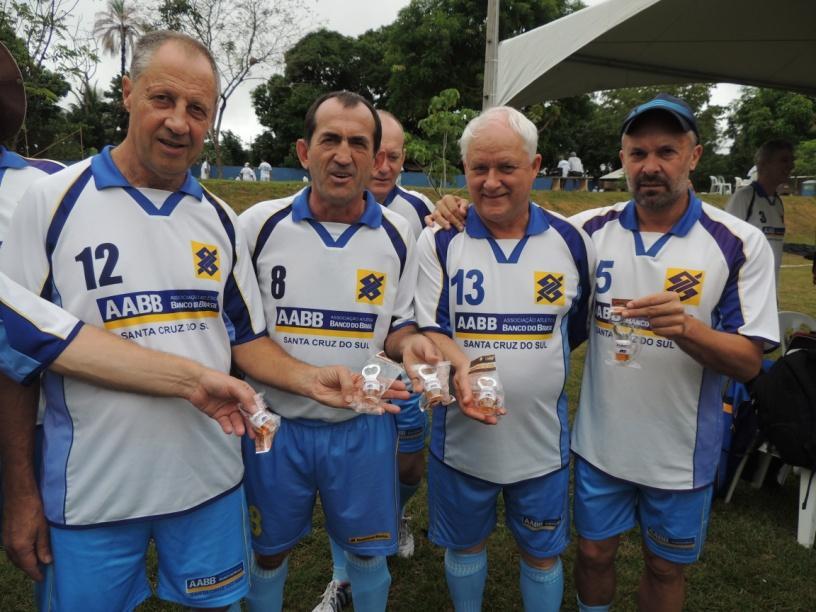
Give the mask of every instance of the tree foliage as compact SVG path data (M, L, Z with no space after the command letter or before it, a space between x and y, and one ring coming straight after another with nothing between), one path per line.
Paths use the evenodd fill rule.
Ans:
M230 98L243 83L258 76L262 72L279 66L285 52L300 36L309 22L309 3L301 0L278 0L274 2L258 2L254 0L161 0L158 9L161 26L186 32L206 45L212 52L217 64L221 78L221 91L214 125L210 132L219 174L221 165L220 136L224 114Z
M132 49L135 40L149 28L141 18L136 7L132 5L128 5L125 0L108 0L106 11L96 13L94 25L94 33L100 40L103 50L111 54L120 53L120 75L125 75L127 48Z

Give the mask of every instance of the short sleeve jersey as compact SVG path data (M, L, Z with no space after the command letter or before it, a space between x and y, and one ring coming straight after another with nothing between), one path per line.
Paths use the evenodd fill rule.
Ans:
M0 251L0 268L19 283L85 321L149 348L190 357L224 373L230 368L231 346L266 335L256 280L233 212L222 202L202 189L190 174L178 192L132 187L114 164L108 147L102 153L32 185L25 206L17 207L8 240ZM100 524L171 514L192 509L240 486L243 475L239 439L224 435L217 423L181 399L149 397L104 389L48 372L43 377L45 443L43 493L46 515L51 524L73 526Z
M32 183L44 177L63 169L65 166L57 162L44 159L34 159L24 158L0 145L0 243L5 239L13 212L27 189Z
M767 194L760 184L753 181L751 185L738 189L729 200L725 208L727 212L756 227L765 235L773 251L776 275L778 279L782 258L785 229L783 201L778 194Z
M418 238L425 226L425 217L430 214L434 207L433 203L424 195L415 191L406 190L396 185L389 193L381 204L403 216L410 224L415 238Z
M578 413L573 426L572 450L597 468L614 477L650 487L671 490L692 490L711 484L721 450L721 376L697 362L673 342L650 331L647 320L637 321L635 341L641 346L634 359L638 367L615 365L613 354L615 345L610 316L612 300L629 300L664 291L678 291L686 313L717 330L737 334L764 342L769 348L779 341L771 251L766 241L758 230L690 194L690 206L667 234L639 231L634 201L584 212L570 218L590 235L597 251L594 309Z
M459 471L493 483L506 484L541 476L569 465L568 405L565 389L571 350L586 338L588 307L591 294L590 273L594 265L593 249L586 234L561 217L532 204L525 236L519 240L494 239L472 206L468 211L463 233L436 227L425 229L418 243L420 269L415 307L420 328L450 336L470 359L493 353L496 357L497 369L505 391L507 413L496 426L486 427L464 415L455 404L434 409L430 450L441 461Z
M76 318L54 305L41 299L0 273L0 365L0 369L6 375L18 382L27 383L35 379L39 373L56 359L73 339L83 324Z
M269 335L288 353L300 360L318 366L337 364L348 366L352 371L359 371L371 354L382 350L388 333L414 322L412 302L416 283L416 265L414 240L407 222L401 216L381 207L367 191L364 211L358 222L353 224L321 222L315 219L309 207L310 187L292 197L255 204L240 216L240 225L248 243L261 292ZM355 418L355 412L325 406L313 400L268 387L254 381L252 385L264 390L266 399L275 412L287 418L303 418L332 423Z

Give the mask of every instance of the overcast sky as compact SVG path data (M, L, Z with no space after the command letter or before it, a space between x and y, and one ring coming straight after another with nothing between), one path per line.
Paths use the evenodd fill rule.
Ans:
M364 32L393 22L401 8L409 4L409 0L314 0L316 6L315 27L325 27L349 36L356 36ZM246 145L265 129L258 122L251 103L250 92L260 83L256 79L245 83L230 99L222 127L238 134ZM114 58L106 54L97 70L96 77L99 87L105 90L119 69L119 57L118 52ZM92 28L95 12L105 10L106 0L79 0L77 10L87 28ZM716 87L711 103L723 105L727 104L739 93L739 86L727 84ZM584 0L585 4L592 5L605 0Z

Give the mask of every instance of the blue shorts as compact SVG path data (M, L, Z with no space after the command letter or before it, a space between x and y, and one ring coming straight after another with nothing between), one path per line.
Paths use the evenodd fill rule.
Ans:
M249 540L247 511L242 487L193 510L168 517L79 529L50 527L50 535L54 562L47 566L45 581L36 589L39 611L57 610L90 612L116 610L131 610L152 594L146 573L145 560L150 539L155 540L159 566L157 595L162 599L190 607L223 607L239 600L249 591Z
M468 475L453 469L438 460L434 455L430 455L428 476L429 498L429 539L436 544L455 550L470 548L484 541L494 530L496 523L496 506L498 495L502 494L505 505L505 520L519 547L531 556L542 559L559 555L569 543L569 522L568 499L569 467L565 467L547 475L507 485L494 484Z
M392 400L391 403L400 407L400 413L395 415L399 437L399 453L415 453L420 452L424 449L427 426L427 414L419 408L421 394L413 394L409 400Z
M253 441L244 438L243 447L253 547L258 554L273 555L291 549L311 531L312 517L316 495L319 491L328 534L345 550L365 557L395 554L399 502L396 465L397 435L393 415L380 415L361 415L347 421L330 424L315 420L283 418L271 450L263 454L255 454Z
M694 491L679 491L661 490L642 486L609 476L576 455L575 459L574 516L577 531L581 537L591 540L604 540L634 528L636 521L640 524L643 541L653 554L672 562L680 564L694 563L699 557L705 540L711 503L712 485Z

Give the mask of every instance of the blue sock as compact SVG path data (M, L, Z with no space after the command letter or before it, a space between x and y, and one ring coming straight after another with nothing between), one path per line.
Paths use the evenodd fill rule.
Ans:
M365 558L346 552L347 570L353 594L354 608L357 612L385 612L387 603L391 578L386 562L385 556L377 556Z
M403 516L405 507L410 499L415 494L419 487L419 482L412 484L406 484L401 481L399 482L400 512L400 516Z
M611 608L611 603L604 605L588 606L582 603L579 597L576 594L576 598L579 612L608 612Z
M288 571L288 556L277 569L268 570L258 566L253 554L251 565L251 587L246 599L250 612L277 612L282 610L283 595L284 587Z
M545 570L531 566L522 558L520 562L520 585L525 612L556 612L560 609L563 597L564 581L563 567L560 557L553 566Z
M338 545L334 539L330 535L329 539L333 564L333 570L332 579L341 582L349 582L349 579L346 567L346 560L345 551Z
M460 553L447 548L445 555L445 570L448 587L456 612L480 612L487 573L487 554L486 549L474 554Z

